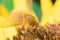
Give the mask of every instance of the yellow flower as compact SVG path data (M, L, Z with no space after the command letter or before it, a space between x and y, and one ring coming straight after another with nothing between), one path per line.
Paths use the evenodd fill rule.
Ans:
M53 6L53 3L50 1L52 0L41 0L41 4L42 14L42 18L40 24L43 26L47 24L47 23L52 24L59 24L60 22L60 17L59 19L60 15L60 0L56 0Z

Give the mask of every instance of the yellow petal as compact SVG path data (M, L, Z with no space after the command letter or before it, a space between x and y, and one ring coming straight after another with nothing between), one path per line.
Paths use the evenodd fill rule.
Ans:
M6 17L5 18L9 16L9 12L8 11L4 5L0 5L0 16Z
M0 17L0 27L4 27L2 28L7 27L13 25L13 21L8 18Z

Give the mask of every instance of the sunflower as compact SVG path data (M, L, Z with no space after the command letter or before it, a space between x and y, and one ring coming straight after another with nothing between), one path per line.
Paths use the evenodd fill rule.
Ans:
M60 9L59 5L60 1L59 0L55 1L53 1L54 3L51 2L51 0L40 0L42 13L42 17L41 22L39 22L37 16L36 17L34 10L33 12L32 4L32 0L13 0L14 6L14 8L11 12L7 11L6 7L4 5L0 5L0 11L1 9L0 14L0 40L60 40L60 18L59 20L60 15L59 12L60 14L59 9L60 11L59 7ZM10 13L12 14L9 14Z

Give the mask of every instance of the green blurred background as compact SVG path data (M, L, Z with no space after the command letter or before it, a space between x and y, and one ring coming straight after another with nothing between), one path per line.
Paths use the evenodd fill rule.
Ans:
M41 15L41 13L40 2L39 0L33 0L33 8L40 22L41 18L42 13ZM0 0L0 4L4 4L8 10L10 12L13 8L13 0Z

